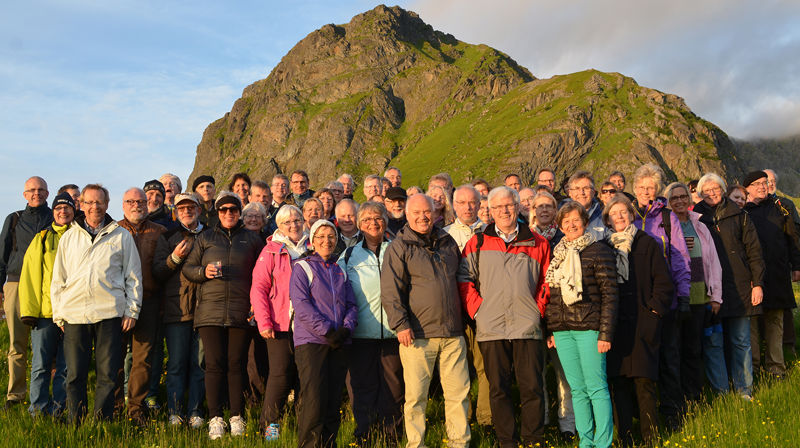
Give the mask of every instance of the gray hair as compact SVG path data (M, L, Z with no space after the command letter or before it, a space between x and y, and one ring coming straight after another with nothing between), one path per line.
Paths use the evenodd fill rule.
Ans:
M455 197L458 192L463 190L464 191L468 191L473 194L477 201L479 202L480 200L480 196L481 196L477 189L475 189L475 187L470 184L466 184L459 186L454 192L453 199L455 203Z
M353 176L347 173L344 173L336 180L344 178L352 185L355 185L355 182Z
M351 199L346 198L344 199L343 199L336 205L335 210L335 215L338 215L340 208L344 206L345 205L349 205L353 207L354 211L354 213L358 213L359 206L356 202Z
M534 203L538 198L542 197L546 198L550 201L552 202L553 206L557 208L558 204L556 200L552 194L547 191L540 191L536 193L536 194L533 198Z
M453 184L451 176L448 173L444 172L443 173L439 173L432 176L429 180L429 186L430 188L430 183L435 180L445 181L447 186L449 190L452 190Z
M293 214L296 214L302 222L304 222L304 218L301 210L295 206L286 204L282 206L275 214L275 221L278 226L282 224L291 218Z
M249 211L253 210L261 216L264 223L266 223L267 219L266 210L262 203L258 202L250 202L243 208L242 213L243 218Z
M388 223L388 214L384 204L374 201L368 201L361 204L358 209L356 223L357 227L360 228L363 217L366 213L370 212L374 213L378 213L384 221L384 223Z
M391 171L397 171L398 175L402 175L401 170L398 168L394 166L391 166L387 168L384 173L384 177Z
M140 188L136 187L133 187L126 189L125 192L124 191L123 196L127 195L129 192L134 191L141 193L141 195L146 197L146 194L144 190Z
M180 179L177 175L170 173L164 173L159 179L159 181L163 183L161 184L166 184L165 179L166 179L175 183L178 185L179 192L183 190L183 188L182 183Z
M763 171L769 175L771 173L775 180L776 185L777 184L779 177L778 179L778 175L776 171L768 168L766 168L761 171Z
M673 182L666 187L664 195L668 201L670 200L672 196L675 189L680 188L684 188L689 195L690 191L689 187L685 184L681 182Z
M333 180L335 181L328 182L328 184L326 184L325 188L332 189L343 190L344 187L342 183L337 180Z
M507 197L511 197L515 205L520 205L520 199L519 195L517 191L509 187L503 186L499 186L492 189L489 193L487 198L488 204L490 208L493 201L496 197L502 196Z
M364 183L365 185L368 180L377 180L380 182L382 178L381 177L381 176L374 174L369 174L371 175L367 175L364 179Z
M593 189L595 188L594 181L592 174L588 171L584 170L579 170L572 175L569 179L567 185L568 189L571 189L574 182L583 179L588 179L590 182Z
M613 230L612 224L609 218L609 214L612 207L617 204L623 204L628 212L631 218L632 223L635 218L636 212L631 202L625 195L621 193L617 193L606 203L603 209L602 214L602 220L604 224L608 227Z
M718 184L724 193L727 189L727 185L725 181L722 177L715 173L707 173L700 178L697 185L696 190L702 198L702 192L706 184L710 182Z
M264 190L271 193L270 186L265 182L261 180L256 180L252 182L251 187L251 191L253 187L254 188L258 188L262 190Z
M664 188L665 175L663 170L658 166L652 163L647 163L638 168L634 174L633 184L635 189L642 179L651 178L656 185L656 195L660 195Z

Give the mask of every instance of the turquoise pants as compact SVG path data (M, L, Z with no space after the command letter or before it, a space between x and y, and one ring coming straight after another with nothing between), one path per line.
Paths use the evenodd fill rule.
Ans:
M606 353L598 353L598 331L555 331L554 336L557 352L563 367L567 381L571 388L576 430L580 438L580 447L611 447L613 434L613 420L612 405L607 383L606 364Z

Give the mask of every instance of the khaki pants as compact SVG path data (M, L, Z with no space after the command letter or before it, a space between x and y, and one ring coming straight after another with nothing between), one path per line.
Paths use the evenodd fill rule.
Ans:
M448 447L468 447L470 442L469 411L469 394L470 384L466 353L466 343L464 337L415 339L412 346L406 347L401 345L399 351L403 369L405 388L404 422L409 448L423 447L426 427L425 418L429 387L435 363L438 357L440 377L444 395Z
M477 341L475 331L472 327L466 326L465 330L468 346L468 361L472 364L475 369L478 386L478 393L475 414L475 418L478 424L488 426L492 426L492 418L490 402L489 382L484 370L484 362L482 354Z
M21 322L20 315L20 304L18 294L19 282L6 282L3 287L4 297L4 308L6 316L6 321L9 331L9 347L8 356L9 378L7 396L8 401L24 401L27 395L26 377L27 371L27 354L30 336L30 327Z
M753 363L753 368L754 374L759 368L763 368L769 373L775 375L784 375L786 371L784 360L783 345L783 335L784 309L764 309L762 315L751 317L751 344ZM760 345L761 340L765 341L764 362L762 360ZM761 324L763 324L763 332L760 331Z

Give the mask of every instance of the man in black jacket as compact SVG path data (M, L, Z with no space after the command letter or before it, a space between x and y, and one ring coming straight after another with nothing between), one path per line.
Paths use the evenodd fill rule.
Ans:
M27 392L26 382L27 354L31 329L20 320L18 291L19 281L24 255L30 242L36 234L50 225L53 219L52 210L47 206L48 190L47 183L41 177L35 176L28 179L25 183L23 195L27 202L25 209L12 213L7 216L0 234L0 284L3 284L3 291L0 296L4 301L4 309L10 338L8 355L9 377L7 396L5 408L24 402Z

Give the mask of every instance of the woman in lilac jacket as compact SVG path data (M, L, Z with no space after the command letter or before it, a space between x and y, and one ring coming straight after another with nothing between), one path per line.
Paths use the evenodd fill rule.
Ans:
M290 300L295 311L294 320L294 334L295 356L300 382L300 395L297 412L298 447L334 447L341 419L340 411L342 392L346 378L351 332L356 328L358 311L351 284L333 256L338 238L336 229L330 221L322 219L314 223L309 232L313 253L307 257L296 261L293 266L290 284Z

